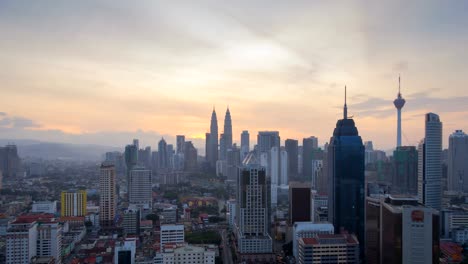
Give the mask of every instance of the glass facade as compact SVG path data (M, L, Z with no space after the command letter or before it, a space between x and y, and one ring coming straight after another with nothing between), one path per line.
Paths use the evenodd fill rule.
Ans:
M346 118L338 121L329 145L327 159L328 173L328 177L331 181L329 195L329 220L335 227L335 232L340 233L343 229L356 235L360 244L361 257L363 257L365 248L364 244L365 240L364 234L365 212L364 172L365 166L364 162L365 154L364 145L353 120Z

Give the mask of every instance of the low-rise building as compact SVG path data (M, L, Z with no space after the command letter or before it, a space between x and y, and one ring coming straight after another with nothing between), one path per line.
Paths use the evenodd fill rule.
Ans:
M165 244L173 243L178 244L184 243L185 241L184 225L178 224L165 224L160 226L160 244L161 248L164 248Z
M166 247L162 253L157 254L154 260L156 264L188 264L186 263L195 264L215 264L215 255L216 253L213 247L204 247L188 245L178 245L174 245L171 247Z
M57 211L57 201L34 201L32 205L32 212L35 213L48 213L55 214Z
M354 235L346 234L318 234L311 238L299 238L299 251L297 263L301 264L342 263L355 264L359 263L359 243L357 239Z
M293 234L292 238L293 244L293 256L298 260L299 252L299 247L298 243L300 238L309 238L313 237L318 234L334 234L334 227L331 223L325 222L321 223L305 222L296 222L293 226Z

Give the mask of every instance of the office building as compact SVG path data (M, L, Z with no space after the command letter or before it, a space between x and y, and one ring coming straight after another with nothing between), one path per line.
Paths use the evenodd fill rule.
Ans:
M451 191L461 193L468 193L468 135L461 130L457 130L449 136L448 162L448 173L447 177L448 183L448 190Z
M345 99L343 119L338 120L336 127L330 140L327 153L327 176L330 182L328 196L329 200L328 205L328 220L335 226L335 233L344 230L356 235L361 246L360 257L364 258L364 223L365 219L364 210L365 202L364 198L365 194L364 185L364 146L353 119L347 118L346 91L345 94Z
M299 238L298 256L297 263L300 264L311 264L334 263L341 263L356 264L360 263L359 250L359 243L356 237L351 234L318 234L311 238Z
M400 146L393 152L393 156L394 174L392 180L392 184L391 193L396 194L400 194L417 195L417 193L418 153L414 146Z
M418 192L419 202L429 207L437 210L441 210L442 174L441 158L442 146L442 124L440 121L439 116L433 113L429 113L425 115L425 137L418 146Z
M185 153L184 151L185 139L185 135L177 135L176 138L176 152L177 154L181 154Z
M87 194L85 190L80 190L76 191L61 191L61 217L68 216L86 216L87 212L86 208L87 200Z
M288 157L288 170L290 177L294 177L298 175L298 156L299 158L298 149L298 140L290 139L286 139L285 142L285 149L287 153Z
M269 168L269 174L267 171L267 178L269 175L270 179L270 204L272 211L277 207L278 199L278 190L281 166L280 163L280 148L275 146L271 148L270 152L270 156L267 162L266 163L266 167Z
M0 170L2 173L4 178L8 178L17 177L19 174L21 166L21 160L18 155L17 146L15 145L9 144L4 147L0 147Z
M137 167L139 166L133 168L130 172L129 193L129 203L136 206L141 209L152 209L152 175L151 171L143 167Z
M31 212L36 213L46 213L55 214L57 211L57 201L34 201L32 205L32 208Z
M293 225L293 233L292 237L293 247L293 255L297 261L299 258L299 238L311 238L318 234L334 234L334 228L332 224L324 222L323 223L303 222L295 222Z
M284 187L282 188L286 188L288 186L289 182L289 171L288 154L286 150L282 147L280 150L280 155L279 160L280 164L279 173L279 178L278 185Z
M309 180L312 178L312 160L314 160L314 153L313 155L314 150L318 149L318 138L311 136L312 137L304 138L303 141L303 150L302 161L303 167L302 171L304 179Z
M138 162L138 154L139 150L135 143L138 143L138 140L134 140L134 144L128 145L125 148L124 156L126 168L127 191L127 193L129 189L130 175L130 170L135 166L137 166Z
M191 141L186 141L184 145L184 170L187 171L194 171L198 168L198 164L197 160L198 156L198 152Z
M237 204L236 221L236 233L238 246L237 247L241 256L241 261L243 255L256 254L267 254L272 253L272 239L269 234L269 215L268 184L265 169L259 165L253 153L250 153L245 160L246 162L240 170L238 181L237 195L238 199Z
M289 216L290 224L294 225L294 223L299 222L310 222L312 213L311 212L312 205L311 204L312 199L311 198L311 191L310 184L306 183L291 182L289 186Z
M266 152L270 152L272 147L280 147L280 139L279 132L277 131L261 131L258 133L257 140L257 149L258 153Z
M158 143L158 169L163 170L168 169L169 164L168 157L169 157L167 144L163 137Z
M241 163L250 151L250 139L249 132L246 130L244 130L241 134L241 150L240 148L241 154Z
M174 169L174 157L175 153L174 148L172 144L167 144L167 150L166 148L167 158L167 168L171 170Z
M184 225L180 224L163 224L162 226L161 224L160 239L160 244L162 249L167 244L173 243L176 244L180 244L185 242Z
M109 227L114 225L114 220L116 212L117 201L116 184L116 174L114 165L109 165L105 164L102 164L100 169L99 186L100 195L99 198L99 219L101 227Z
M400 76L399 79L399 86L397 98L394 100L394 104L397 109L397 147L400 147L401 145L401 111L405 104L405 100L401 95L400 88Z
M241 164L240 156L241 154L239 147L238 149L235 145L227 151L227 155L226 164L227 175L226 175L228 180L235 182L237 181L238 169L238 168Z
M131 207L124 211L123 215L122 216L122 227L125 234L130 235L139 235L140 233L140 210L139 210L135 207Z
M450 238L453 234L454 230L458 229L462 229L468 227L468 211L462 208L455 207L450 209L444 209L440 211L441 225L442 230L441 231L441 235L445 238Z
M367 198L366 225L367 242L366 247L366 260L368 264L379 263L439 263L439 213L435 210L419 204L417 197L395 196L377 198Z
M127 145L125 148L124 157L125 155L125 162L127 170L127 171L131 170L132 167L137 165L138 163L138 149L135 145L131 144L133 145Z

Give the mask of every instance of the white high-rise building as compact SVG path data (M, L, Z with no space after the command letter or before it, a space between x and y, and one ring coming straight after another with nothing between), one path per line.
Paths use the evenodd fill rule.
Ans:
M56 264L61 264L62 244L62 227L60 223L54 220L49 220L51 221L40 222L37 228L37 250L36 255L42 257L53 257Z
M266 254L272 252L272 239L269 234L269 211L268 188L265 169L259 165L253 153L250 153L246 158L246 163L241 169L239 174L237 194L238 199L236 217L237 215L236 227L235 227L239 252L241 255L246 254Z
M165 245L169 243L180 244L185 242L184 227L184 225L180 224L163 224L162 226L161 224L160 237L160 244L163 249Z
M100 226L103 227L113 226L115 216L116 212L117 199L116 194L116 177L115 166L112 164L102 164L100 169L99 186L100 195L99 208L99 214Z
M441 209L441 198L442 188L441 184L442 178L441 155L442 151L442 123L441 123L438 115L433 113L429 113L425 115L425 139L419 144L418 151L418 192L419 202L431 208L439 210Z
M37 255L37 221L32 221L16 220L10 224L7 230L6 239L6 263L13 264L29 264L32 257Z
M461 130L456 130L449 138L448 161L448 176L447 174L448 182L448 190L457 192L468 193L468 135Z
M130 171L129 178L129 203L143 209L152 209L152 183L151 170L146 169L143 167L135 167Z

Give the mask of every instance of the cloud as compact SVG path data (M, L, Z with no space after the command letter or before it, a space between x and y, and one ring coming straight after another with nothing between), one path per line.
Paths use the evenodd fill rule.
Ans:
M28 128L37 128L41 127L41 125L33 121L33 120L22 117L12 116L8 116L6 112L1 112L0 116L4 116L3 117L0 121L0 127L7 128L21 129Z

